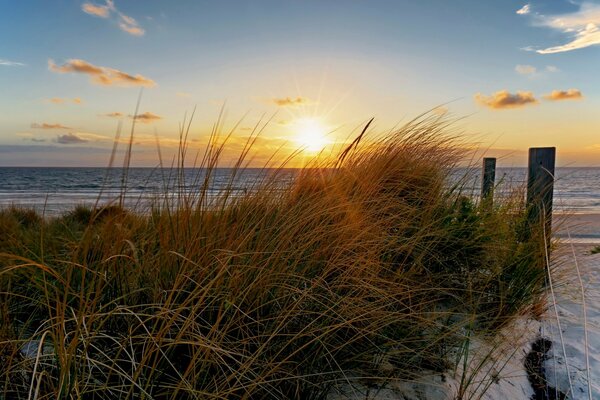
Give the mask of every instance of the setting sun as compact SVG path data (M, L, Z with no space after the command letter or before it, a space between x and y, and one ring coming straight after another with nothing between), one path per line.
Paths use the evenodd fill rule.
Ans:
M330 142L327 138L327 130L323 123L317 119L311 118L299 118L294 123L294 130L296 134L295 140L303 149L312 152L319 152Z

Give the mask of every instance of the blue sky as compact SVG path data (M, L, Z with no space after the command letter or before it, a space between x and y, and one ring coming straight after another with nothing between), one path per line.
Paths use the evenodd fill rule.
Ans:
M600 165L599 121L595 114L600 104L600 83L596 70L599 59L600 2L548 1L323 1L212 1L120 0L108 1L0 1L0 125L0 165L106 165L118 120L130 126L140 88L144 87L137 128L136 165L157 165L154 135L158 135L167 152L175 143L183 116L198 106L191 132L200 149L224 101L230 126L247 113L236 134L242 139L263 114L275 115L258 148L263 155L281 146L290 150L298 145L302 119L317 119L327 133L327 144L341 143L356 126L373 116L380 131L444 102L453 116L468 116L457 125L469 139L500 155L510 154L504 162L519 164L527 146L558 145L559 161L566 165Z

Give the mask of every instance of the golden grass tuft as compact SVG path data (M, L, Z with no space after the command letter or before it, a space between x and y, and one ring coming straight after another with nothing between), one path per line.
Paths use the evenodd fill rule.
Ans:
M445 119L426 115L367 145L360 138L333 160L321 161L298 172L294 180L281 187L283 169L265 170L262 181L244 194L234 196L232 187L210 200L207 191L223 145L215 140L201 161L196 193L181 193L176 202L158 202L150 213L137 213L117 208L92 210L81 207L56 219L41 219L11 208L0 212L0 373L3 398L225 398L246 399L325 398L333 386L360 381L380 385L393 380L409 380L425 372L452 369L452 358L472 335L492 335L498 328L531 309L543 295L544 268L539 266L540 249L521 238L525 213L517 198L489 207L480 206L449 179L463 154ZM241 174L252 139L231 174Z

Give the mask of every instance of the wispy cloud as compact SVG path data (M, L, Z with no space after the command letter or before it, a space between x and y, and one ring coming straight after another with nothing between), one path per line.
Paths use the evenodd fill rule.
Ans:
M61 66L55 64L53 60L48 61L49 70L58 73L80 73L88 75L93 83L108 86L116 85L117 86L139 86L152 87L156 85L154 81L139 74L135 75L129 74L113 68L94 65L86 61L79 59L70 59Z
M474 98L476 102L491 109L497 110L506 109L511 109L523 107L527 105L536 104L539 102L535 97L532 92L526 91L517 91L516 93L512 94L506 90L501 90L489 96L485 96L480 93L475 94Z
M544 98L551 101L570 100L579 100L583 98L581 91L577 89L569 89L565 91L563 90L553 90L550 94L544 95Z
M516 65L515 70L518 73L524 75L529 75L534 74L537 72L537 68L533 66L529 65Z
M71 132L62 135L58 135L54 141L61 144L75 144L93 142L100 142L109 139L107 136L92 133L84 132Z
M75 104L82 104L83 102L84 101L80 98L66 99L64 98L54 97L47 100L47 101L54 104L64 104L68 102L71 102Z
M184 97L186 98L191 97L191 94L186 92L178 92L175 94L179 97Z
M12 61L0 58L0 66L25 66L25 64L23 63Z
M559 69L555 66L549 65L543 68L538 69L537 67L530 65L522 65L520 64L515 66L515 70L518 74L528 76L532 78L536 78L541 77L548 74L553 73L559 72Z
M118 24L120 29L132 35L137 36L143 36L145 33L145 31L134 18L125 15L121 13L119 15L119 22Z
M61 129L65 130L68 129L73 129L71 128L63 125L59 123L47 123L43 122L45 123L33 123L31 124L31 128L36 129Z
M124 114L120 112L113 112L109 113L100 115L102 117L116 118L120 118L124 116Z
M518 10L517 9L516 14L523 15L529 14L531 12L531 8L530 4L526 4Z
M104 18L108 18L110 14L110 10L109 6L105 5L97 5L90 3L84 3L82 6L82 10L86 13L94 16Z
M530 46L526 47L525 50L535 51L540 54L550 54L570 51L600 44L600 4L585 1L579 5L579 10L574 12L545 16L547 15L536 14L533 16L535 25L546 27L559 31L570 37L571 40L566 43L541 49L536 49Z
M275 98L271 99L271 102L278 106L283 107L294 107L304 105L306 105L310 103L309 99L299 96L295 98L288 97L282 98Z
M99 5L92 3L85 3L82 5L82 9L85 13L102 18L108 18L115 14L117 20L117 24L121 30L135 36L142 36L145 34L145 30L139 24L136 19L121 12L116 7L113 0L106 0L104 5Z
M136 116L129 116L132 118L140 122L145 123L151 123L156 121L162 119L162 117L158 115L154 114L150 112L143 112L145 113L134 115Z

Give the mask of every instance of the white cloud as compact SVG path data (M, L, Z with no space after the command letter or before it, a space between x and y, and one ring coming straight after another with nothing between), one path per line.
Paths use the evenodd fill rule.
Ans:
M528 75L535 74L537 71L536 67L529 65L516 65L515 70L518 73L524 75Z
M0 59L0 66L25 66L25 64L4 59Z
M552 65L548 65L547 67L546 65L546 71L549 72L553 73L560 72L559 68L556 68L558 67Z
M554 15L550 16L540 15L536 15L534 21L536 25L550 28L564 33L572 39L566 43L555 46L535 50L539 54L549 54L565 52L600 44L600 4L585 2L580 5L579 11L574 12Z
M516 14L523 15L529 14L531 11L531 9L530 4L525 4L523 7L516 11Z

